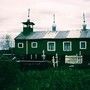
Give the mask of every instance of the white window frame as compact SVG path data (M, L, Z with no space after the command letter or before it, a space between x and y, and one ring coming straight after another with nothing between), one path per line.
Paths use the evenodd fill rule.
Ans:
M18 43L18 48L24 48L24 43ZM19 45L22 44L22 47Z
M80 47L80 49L86 49L87 47L87 42L85 41L80 41L79 45ZM85 48L82 48L82 45L80 44L85 43Z
M37 48L38 47L38 43L36 42L31 42L31 47L33 48ZM33 44L36 44L36 46L33 46Z
M70 41L63 41L63 51L72 51L72 42ZM65 43L70 43L70 50L65 50L64 45L65 47Z
M48 41L47 44L47 51L56 51L56 42L54 41ZM54 44L54 49L52 50L49 49L49 44L52 43Z

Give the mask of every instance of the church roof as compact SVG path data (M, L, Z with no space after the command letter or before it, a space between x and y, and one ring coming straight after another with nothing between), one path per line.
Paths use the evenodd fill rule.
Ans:
M81 30L72 30L68 31L70 30L64 31L53 31L55 32L51 31L41 31L31 32L31 33L27 35L23 34L23 32L22 32L14 39L25 39L23 40L32 39L61 39L74 38L90 38L90 30L89 29L85 31Z

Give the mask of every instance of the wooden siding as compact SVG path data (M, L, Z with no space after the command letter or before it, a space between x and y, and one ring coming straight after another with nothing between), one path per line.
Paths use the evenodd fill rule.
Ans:
M85 55L89 55L90 53L90 39L86 39L82 38L84 39L46 39L42 40L44 39L40 40L28 40L28 54L37 54L42 55L42 51L45 50L45 54L51 55L55 55L57 53L60 55L74 55L79 54L79 51L81 51L81 54ZM16 40L15 43L15 48L16 54L19 54L17 55L21 54L24 55L22 54L26 54L26 41L24 40ZM72 43L72 51L63 51L63 41L71 41ZM56 43L56 51L47 51L47 42L49 41L55 41ZM87 49L80 49L79 42L81 41L86 41L87 43ZM33 41L38 43L38 44L37 48L31 48L31 42L33 42ZM21 43L19 42L23 43L22 42L24 43L24 48L19 48L17 47L17 43Z

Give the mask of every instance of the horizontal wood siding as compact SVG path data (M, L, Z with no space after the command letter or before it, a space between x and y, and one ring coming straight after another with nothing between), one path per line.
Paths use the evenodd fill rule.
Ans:
M18 40L16 41L15 42L15 54L17 55L21 55L21 56L26 54L26 41L24 40ZM18 43L23 43L24 44L24 48L18 48Z
M28 54L35 54L42 55L42 52L44 49L45 53L45 54L50 55L54 55L54 57L56 53L59 53L57 54L61 56L64 55L74 55L79 54L79 52L80 50L82 54L85 55L90 55L90 39L55 39L57 40L53 39L47 39L41 40L42 39L38 40L28 40ZM15 41L15 50L16 54L25 54L26 52L26 41L24 40L19 40ZM63 51L63 41L71 41L72 43L72 51ZM56 51L47 51L47 42L49 41L55 41L56 43ZM87 43L87 49L83 49L81 50L79 46L79 42L81 41L86 41ZM31 42L37 42L38 43L38 47L36 48L31 48ZM18 48L17 45L19 42L23 42L24 44L24 48Z

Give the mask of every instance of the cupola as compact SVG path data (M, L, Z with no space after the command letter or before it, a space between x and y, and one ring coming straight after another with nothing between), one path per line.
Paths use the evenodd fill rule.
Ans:
M56 27L55 20L55 14L53 14L53 19L52 30L53 32L56 31Z
M34 23L30 21L30 9L28 9L28 18L26 22L22 22L23 24L23 33L26 34L30 34L28 33L33 32L33 27L35 24Z
M87 26L85 19L85 14L83 12L83 25L81 26L83 26L82 30L85 31L87 30L86 26Z

